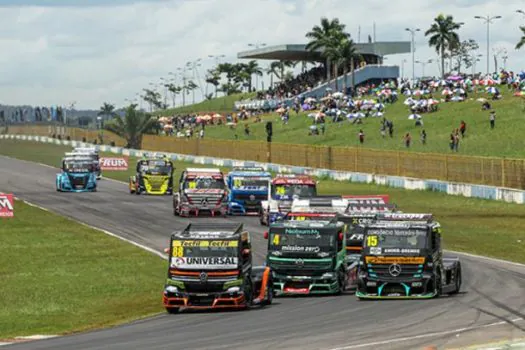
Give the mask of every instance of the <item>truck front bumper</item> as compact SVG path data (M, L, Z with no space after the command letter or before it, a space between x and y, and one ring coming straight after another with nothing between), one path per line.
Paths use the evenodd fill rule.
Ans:
M401 279L380 278L359 276L357 282L356 296L362 299L389 299L432 298L436 296L435 288L433 288L432 276L428 276L419 278Z

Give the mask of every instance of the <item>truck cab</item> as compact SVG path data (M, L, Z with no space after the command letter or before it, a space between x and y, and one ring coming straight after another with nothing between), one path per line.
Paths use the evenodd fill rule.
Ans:
M261 225L268 225L285 216L292 208L292 203L294 199L302 198L305 199L317 196L317 183L311 176L305 175L283 174L279 174L272 180L269 199L268 197L261 203L260 220Z
M235 168L227 175L227 184L229 188L228 211L229 215L258 215L261 210L261 202L267 199L271 180L271 174L260 167L246 167L242 168Z
M147 156L137 162L136 169L136 175L130 176L129 181L129 190L131 194L139 195L143 193L145 194L158 195L171 195L173 192L173 174L175 169L171 160L161 155L155 156Z
M163 295L163 303L168 313L175 313L182 309L241 309L256 305L266 305L271 303L273 296L273 291L269 287L271 283L271 276L269 268L263 267L252 267L252 250L250 236L241 223L216 223L212 224L190 223L182 231L173 233L170 240L168 273Z
M93 147L76 147L72 152L72 154L80 155L91 158L93 161L95 168L95 169L97 176L97 180L100 180L102 178L102 174L100 164L100 158L99 153L97 149Z
M265 238L268 239L267 266L271 268L273 279L273 289L277 295L338 294L346 289L348 281L348 274L345 256L346 225L338 220L334 214L327 213L320 217L310 216L300 213L294 213L289 217L274 223L269 227L269 232L265 232Z
M444 258L441 243L441 227L431 214L387 213L378 214L375 221L364 225L364 237L363 246L359 268L356 296L360 299L368 299L431 298L444 294L454 294L459 292L461 284L461 266L458 258Z
M91 157L79 154L71 153L66 153L66 156L63 158L61 168L62 171L56 175L56 190L60 192L93 192L97 190L97 179L96 166Z
M218 168L188 168L182 172L179 180L178 191L173 194L173 207L174 215L188 217L193 214L198 217L201 213L208 214L212 216L226 216L228 208L228 192L223 173Z

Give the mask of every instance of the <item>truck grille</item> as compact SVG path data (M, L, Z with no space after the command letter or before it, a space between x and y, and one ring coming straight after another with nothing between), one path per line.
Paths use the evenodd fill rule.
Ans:
M70 181L73 187L81 188L85 187L88 181L88 176L69 176Z
M368 264L368 272L373 273L377 275L377 277L394 278L412 278L415 274L422 273L422 268L418 265L404 264L400 264L401 271L398 276L393 276L390 271L391 264Z
M190 283L186 282L185 284L185 288L186 292L191 293L219 293L224 291L224 287L223 289L224 284L222 283Z
M234 196L234 200L244 201L253 202L259 202L267 199L267 195L261 194L235 194Z
M331 270L332 266L331 262L327 263L320 263L304 262L304 264L297 264L293 261L291 262L271 261L270 263L271 269L281 274L298 275L311 276L324 273L325 272Z

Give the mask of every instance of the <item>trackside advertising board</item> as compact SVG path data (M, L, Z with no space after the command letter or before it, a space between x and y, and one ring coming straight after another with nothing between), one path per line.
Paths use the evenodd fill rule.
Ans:
M127 171L129 166L128 157L101 157L99 161L100 166L101 170L112 171Z
M0 194L0 217L14 217L14 198L13 194Z

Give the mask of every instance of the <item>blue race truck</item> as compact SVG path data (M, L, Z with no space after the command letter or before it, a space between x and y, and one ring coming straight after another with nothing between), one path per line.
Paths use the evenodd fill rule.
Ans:
M60 192L95 192L97 189L97 170L92 158L91 157L72 153L66 153L66 155L62 161L61 173L56 174L56 190Z
M272 179L270 173L259 167L249 167L245 168L235 168L227 175L227 183L230 190L228 201L228 214L233 215L259 215L261 208L261 202L267 199L269 187Z

